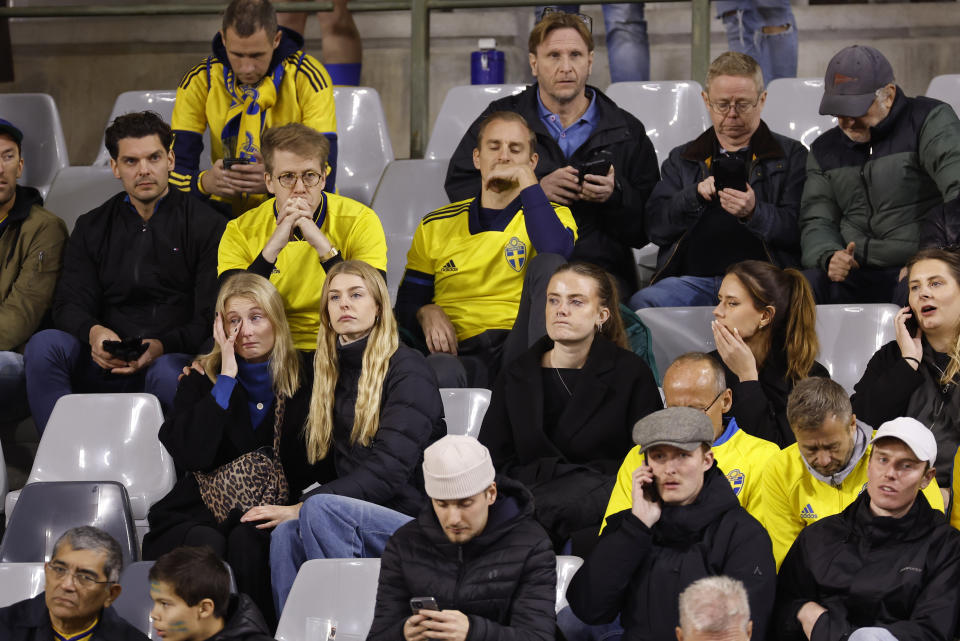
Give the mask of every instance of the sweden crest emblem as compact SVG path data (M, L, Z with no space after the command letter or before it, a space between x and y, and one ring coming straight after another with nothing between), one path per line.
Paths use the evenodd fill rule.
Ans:
M735 495L738 496L742 490L745 480L745 476L739 469L735 469L726 475Z
M504 248L505 259L509 266L516 272L520 272L525 264L526 254L526 245L515 236L508 241Z

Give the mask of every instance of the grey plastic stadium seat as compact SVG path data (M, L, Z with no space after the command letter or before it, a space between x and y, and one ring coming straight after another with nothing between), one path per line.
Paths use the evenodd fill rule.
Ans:
M584 562L582 558L575 556L560 555L556 557L557 565L556 602L555 610L558 614L565 607L569 606L566 596L567 589L573 577Z
M37 188L45 198L57 172L69 164L68 154L63 129L57 107L51 95L40 93L28 93L12 94L0 94L0 118L10 121L21 130L24 136L22 147L22 156L24 160L24 169L19 184Z
M839 383L850 393L863 374L870 359L879 348L896 338L893 319L900 308L892 304L870 304L866 305L818 305L816 329L820 344L817 360L827 368L833 380Z
M112 481L65 481L61 482L28 483L23 489L12 513L0 549L0 562L42 562L50 559L57 539L67 530L82 525L96 526L112 535L120 545L125 564L139 559L139 547L126 490L120 483Z
M395 158L380 97L375 89L368 87L334 87L337 121L338 147L336 187L338 193L369 205L385 168Z
M446 162L453 154L462 138L471 124L487 107L492 101L522 92L527 86L522 84L505 84L501 85L470 85L453 87L447 93L436 118L424 157L433 160L442 159Z
M767 88L767 98L762 116L771 130L799 141L808 148L818 136L837 125L837 119L833 116L819 114L819 107L824 91L824 83L822 78L781 78L772 81Z
M702 87L698 82L690 80L683 81L621 82L611 84L605 93L621 108L629 112L641 121L655 149L660 164L666 159L672 149L697 137L710 126L711 122L701 96Z
M62 169L54 180L44 204L44 207L65 221L68 231L72 232L78 218L82 215L101 205L112 196L123 190L122 184L113 174L109 167L89 166L73 166Z
M150 506L168 493L175 483L174 463L157 436L163 417L159 402L152 394L72 394L59 398L40 442L27 483L76 480L93 481L119 481L126 487L133 516L141 532L145 532L147 512ZM7 498L7 513L9 517L17 493L11 492Z
M696 307L667 307L639 309L635 311L650 332L656 362L660 371L656 373L658 384L662 384L663 371L679 356L690 351L710 352L715 349L710 323L713 319L711 306L700 306Z
M960 113L960 74L948 74L944 75L938 75L931 80L925 93L927 97L938 99L951 105L956 113Z
M41 561L32 563L0 563L0 609L26 599L32 598L44 590L45 580L44 565Z
M300 568L282 612L275 637L279 641L304 641L306 617L319 617L337 620L336 641L360 641L366 638L373 620L381 559L365 558L361 559L320 559L307 561Z
M8 489L8 482L7 471L3 452L2 443L0 443L0 503L4 502Z
M491 391L483 388L441 388L440 392L443 404L448 434L466 435L476 438L480 431L484 416L490 403Z

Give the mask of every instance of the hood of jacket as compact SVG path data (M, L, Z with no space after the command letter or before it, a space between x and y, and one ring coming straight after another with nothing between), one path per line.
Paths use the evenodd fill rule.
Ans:
M7 221L8 224L19 223L26 219L34 205L43 206L43 199L39 191L33 187L17 185L15 189L15 197L13 206L8 214Z
M688 505L663 505L660 519L654 525L651 531L655 545L667 547L687 547L692 543L700 539L702 531L710 524L717 521L727 511L738 508L740 504L723 473L715 462L704 474L704 482L700 492L694 502Z
M302 36L296 32L283 26L277 26L282 35L280 43L274 51L267 71L266 76L270 75L281 61L288 56L302 49L304 45L304 40ZM222 35L219 31L212 40L212 50L215 57L225 66L231 69L228 56L223 41Z
M207 641L236 641L263 636L270 637L270 631L261 613L251 599L245 594L231 594L224 629Z

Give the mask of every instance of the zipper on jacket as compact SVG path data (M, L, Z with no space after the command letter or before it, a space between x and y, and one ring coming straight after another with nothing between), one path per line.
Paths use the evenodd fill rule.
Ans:
M860 176L864 189L867 206L866 229L869 234L867 235L872 235L872 229L871 225L873 212L873 207L869 191L869 187L866 179L865 172L866 164L872 160L872 156L873 150L871 145L868 152L868 160L860 167Z
M462 544L457 546L458 557L457 561L458 565L457 576L454 589L454 593L455 603L460 604L460 589L463 577L464 570L463 553L463 548Z
M37 265L37 272L43 272L43 261L45 253L42 249L38 254Z

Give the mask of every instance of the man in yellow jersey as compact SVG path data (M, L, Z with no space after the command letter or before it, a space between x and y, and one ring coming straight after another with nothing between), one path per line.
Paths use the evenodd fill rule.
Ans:
M714 430L712 450L714 457L743 507L751 511L759 491L760 473L769 458L780 450L775 444L748 434L740 429L733 417L725 426L722 418L732 405L732 392L727 386L723 368L710 354L691 352L678 357L666 370L663 381L664 398L667 407L688 407L704 411L710 419ZM644 463L640 445L632 449L622 463L604 518L630 507L632 503L633 472Z
M45 591L36 596L0 609L0 637L6 641L26 641L40 639L79 641L146 641L147 637L119 616L110 606L122 592L119 580L123 562L120 546L108 533L94 527L84 526L68 530L56 542L51 559L45 565Z
M472 159L482 178L480 196L457 202L426 215L415 232L396 306L399 325L416 336L422 334L441 387L490 387L502 362L508 363L545 333L545 288L553 271L571 255L576 237L576 224L569 208L549 202L534 173L537 164L536 139L526 120L516 112L503 111L490 114L481 124Z
M172 123L176 136L174 147L176 166L169 179L176 188L210 200L235 217L269 198L262 162L261 136L266 129L294 122L304 124L326 135L330 142L328 191L333 192L337 152L336 119L333 90L329 75L317 60L303 52L303 38L294 31L278 26L275 11L269 0L233 0L225 10L220 31L212 41L213 54L187 72L178 87ZM211 169L199 173L200 156L203 151L203 133L209 126Z
M231 272L247 270L269 279L281 294L296 349L307 351L315 350L318 331L321 289L328 270L343 260L361 260L386 273L386 241L382 226L373 210L356 201L324 191L326 176L324 170L330 148L325 136L303 124L294 123L265 131L263 139L266 185L273 198L229 222L220 243L218 255L218 272L222 279Z
M770 534L778 568L798 534L807 526L825 517L839 513L857 498L867 487L867 471L872 429L855 418L846 390L836 382L823 377L810 377L797 384L788 399L787 417L797 442L770 458L761 476L758 503L752 510ZM934 481L922 490L932 508L944 512L943 496Z

